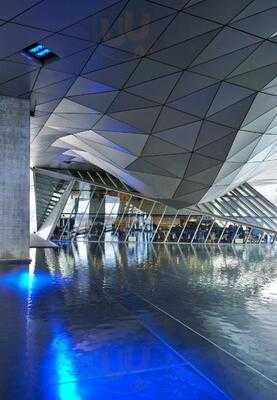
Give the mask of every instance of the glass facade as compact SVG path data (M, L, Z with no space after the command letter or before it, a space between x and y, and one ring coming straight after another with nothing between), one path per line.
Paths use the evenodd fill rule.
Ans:
M273 230L266 229L250 224L242 224L224 217L216 216L226 210L230 210L232 201L231 196L225 202L221 199L211 206L218 210L217 214L211 215L186 209L182 210L177 210L153 200L145 198L135 193L122 192L93 185L86 183L78 182L74 188L54 231L53 240L86 240L96 242L131 242L176 243L182 244L197 243L222 244L226 243L247 244L258 244L262 243L271 244L275 241L275 234ZM246 206L240 210L244 210L243 218L246 218ZM245 196L245 192L240 195Z

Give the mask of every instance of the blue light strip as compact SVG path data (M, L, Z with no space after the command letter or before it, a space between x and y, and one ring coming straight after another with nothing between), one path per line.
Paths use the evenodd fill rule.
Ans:
M51 53L50 49L48 49L45 45L41 44L35 44L34 47L30 47L27 51L33 56L37 58L43 58L45 56L49 55Z
M29 50L32 54L36 54L42 50L45 49L45 46L41 44L39 44L37 45Z
M38 57L42 57L50 53L50 50L46 48L40 51L35 54L37 58Z

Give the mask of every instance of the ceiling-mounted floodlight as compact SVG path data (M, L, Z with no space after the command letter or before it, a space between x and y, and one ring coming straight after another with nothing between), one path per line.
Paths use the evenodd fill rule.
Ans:
M29 46L22 51L23 54L29 58L33 60L35 60L43 64L57 60L59 57L43 44L41 43L36 43L30 46Z

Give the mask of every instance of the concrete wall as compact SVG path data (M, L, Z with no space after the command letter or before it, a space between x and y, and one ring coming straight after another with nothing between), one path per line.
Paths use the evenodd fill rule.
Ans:
M10 97L0 96L0 259L29 259L29 242L30 238L29 225L29 191L30 169L30 122L29 101Z

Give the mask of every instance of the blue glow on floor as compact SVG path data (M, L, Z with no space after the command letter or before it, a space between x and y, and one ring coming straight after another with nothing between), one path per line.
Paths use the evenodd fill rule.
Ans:
M44 382L43 387L46 392L46 397L42 396L41 398L64 400L88 400L93 399L112 400L150 400L154 399L163 400L171 399L178 400L225 400L229 398L215 386L191 367L175 352L158 338L146 329L135 319L127 319L124 311L119 320L113 318L118 306L109 311L105 309L105 302L99 307L103 310L101 319L109 319L111 323L100 323L91 313L89 324L92 326L88 329L74 323L69 326L55 316L53 320L48 322L51 326L51 338L43 364L44 376Z
M13 271L3 276L0 276L0 286L4 286L4 287L12 289L22 294L25 294L30 291L34 294L36 294L40 291L48 288L53 282L49 274L41 272L34 273L25 268L19 270Z
M57 379L59 400L82 400L79 393L77 379L78 376L74 364L72 353L72 343L68 334L60 328L57 325L54 330L54 338L52 344L52 348L54 352L54 359ZM65 384L59 384L61 383L67 383Z
M259 400L274 398L275 390L256 374L242 366L198 335L181 325L164 313L159 312L136 295L137 289L154 304L161 302L164 308L173 303L170 312L181 311L187 319L190 315L190 310L199 298L190 299L191 287L187 288L188 282L197 271L206 277L211 273L208 267L202 271L203 260L199 258L200 267L195 271L195 258L185 258L183 269L175 258L168 265L168 258L149 264L143 269L137 266L143 258L133 246L119 246L116 254L116 247L108 244L104 247L81 243L61 249L49 250L29 268L20 267L0 271L0 349L2 370L0 376L0 399L27 400L216 400L244 399ZM212 284L223 285L222 273L216 276L213 271ZM193 274L188 270L187 259L193 263ZM214 305L215 288L211 287L211 300ZM198 307L193 316L195 320L199 312ZM205 301L205 310L211 304ZM219 261L217 257L212 265ZM190 307L185 307L190 300Z

